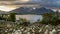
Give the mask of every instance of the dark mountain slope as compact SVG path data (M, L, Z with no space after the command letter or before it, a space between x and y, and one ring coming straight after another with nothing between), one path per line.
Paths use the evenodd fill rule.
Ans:
M20 7L22 8L18 8L9 12L10 14L12 12L18 14L32 14L39 15L44 13L48 13L53 12L53 10L44 8L44 7L34 9L32 8Z

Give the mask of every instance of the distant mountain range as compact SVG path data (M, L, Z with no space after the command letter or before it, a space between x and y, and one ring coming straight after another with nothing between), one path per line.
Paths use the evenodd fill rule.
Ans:
M32 14L39 15L45 13L55 12L53 10L44 8L44 7L34 9L32 8L20 7L22 8L18 8L9 12L10 14L12 12L18 14Z
M1 11L0 9L0 14L10 14L4 11Z
M2 11L0 11L0 15L1 13L6 14L13 13L20 14L25 15L23 14L28 14L39 15L45 13L55 12L53 10L44 8L45 7L37 8L33 9L33 8L21 7L22 8L18 8L14 10L7 12L9 13Z

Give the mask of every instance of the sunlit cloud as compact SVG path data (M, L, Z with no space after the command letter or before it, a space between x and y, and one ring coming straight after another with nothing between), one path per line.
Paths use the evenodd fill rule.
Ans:
M0 10L4 11L8 11L6 12L13 10L17 8L16 6L0 6Z
M20 1L21 3L25 3L30 1L28 0L17 0Z
M16 4L21 3L19 4L24 3L26 3L30 1L31 0L8 0L10 1L6 0L7 1L3 0L5 1L1 0L0 1L0 5L5 4L11 5L12 4Z

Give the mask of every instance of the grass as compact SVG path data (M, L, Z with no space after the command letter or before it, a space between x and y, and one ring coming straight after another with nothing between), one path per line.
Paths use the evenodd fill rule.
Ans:
M16 33L16 32L18 33L21 32L22 34L27 34L29 33L31 34L34 33L34 34L44 34L46 32L47 29L49 32L46 33L49 33L50 34L49 32L51 31L52 32L53 29L56 29L56 34L57 32L60 32L60 31L57 30L60 29L60 28L58 28L58 26L52 26L52 25L48 25L48 26L44 24L34 23L29 25L29 26L23 26L23 25L20 25L16 23L0 23L0 32L1 34L8 34L8 33L11 33L12 34L12 33ZM9 26L8 26L9 25ZM60 25L59 25L60 26ZM54 28L55 27L55 28ZM40 31L40 32L39 32Z

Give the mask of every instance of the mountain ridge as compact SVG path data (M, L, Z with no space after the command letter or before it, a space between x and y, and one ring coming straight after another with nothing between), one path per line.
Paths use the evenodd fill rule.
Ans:
M9 12L10 13L22 14L24 15L25 14L30 14L39 15L45 13L47 13L54 12L54 11L50 9L46 9L45 7L36 8L36 9L24 7L20 7L22 8L18 8Z

